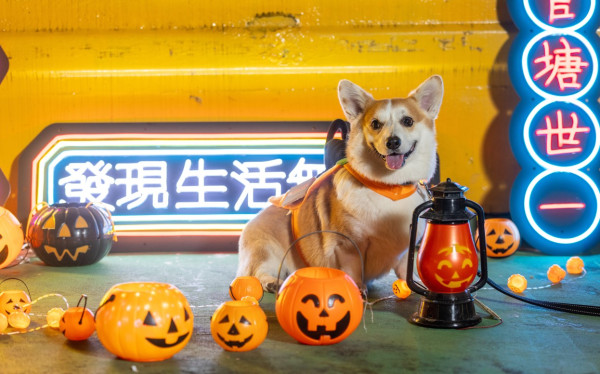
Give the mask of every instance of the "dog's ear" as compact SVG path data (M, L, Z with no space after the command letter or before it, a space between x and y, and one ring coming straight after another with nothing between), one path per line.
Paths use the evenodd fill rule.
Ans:
M409 95L416 99L420 106L428 115L431 119L436 119L441 106L443 94L443 82L441 76L437 75L433 75L425 81L414 91Z
M341 106L348 120L352 122L363 114L368 103L374 100L371 94L370 94L357 85L348 80L340 80L338 87L338 95Z

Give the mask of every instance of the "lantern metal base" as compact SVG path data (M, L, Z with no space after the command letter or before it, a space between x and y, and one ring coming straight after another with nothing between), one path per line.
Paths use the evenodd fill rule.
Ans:
M427 297L422 297L420 303L418 311L411 317L411 322L421 326L437 328L462 328L474 326L480 323L483 319L476 313L472 295L467 290L462 293L443 294L430 292Z

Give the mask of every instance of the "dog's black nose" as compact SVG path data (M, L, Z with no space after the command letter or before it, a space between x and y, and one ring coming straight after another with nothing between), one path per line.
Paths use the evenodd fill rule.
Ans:
M387 139L386 145L388 149L395 150L399 148L401 144L401 141L399 137L395 136L392 136Z

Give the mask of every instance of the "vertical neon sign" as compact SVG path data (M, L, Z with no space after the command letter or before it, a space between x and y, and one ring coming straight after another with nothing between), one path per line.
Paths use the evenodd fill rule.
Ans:
M509 9L519 31L509 56L509 74L521 100L512 117L510 128L511 147L522 169L514 183L510 200L511 215L525 240L536 248L547 254L566 255L580 253L597 245L600 237L600 198L598 173L600 141L600 127L598 121L598 58L597 53L599 42L596 33L599 24L596 0L522 0L509 2Z

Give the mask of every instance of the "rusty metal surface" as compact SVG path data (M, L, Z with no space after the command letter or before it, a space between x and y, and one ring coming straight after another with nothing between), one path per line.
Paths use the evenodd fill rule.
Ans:
M201 2L180 0L167 3L155 0L133 2L121 0L95 1L16 1L0 0L1 47L8 57L11 66L0 88L0 122L2 126L0 165L11 181L13 194L7 206L14 211L18 169L15 161L22 149L45 127L55 122L267 120L332 120L343 116L336 94L337 82L343 78L353 80L380 98L405 95L431 74L441 74L445 81L446 93L438 123L442 177L448 177L470 187L469 198L481 202L489 212L507 212L510 186L519 169L508 146L508 116L517 101L509 82L506 66L507 51L514 31L503 1L476 1L442 0L364 2L351 7L344 1L237 1Z

